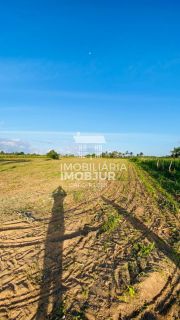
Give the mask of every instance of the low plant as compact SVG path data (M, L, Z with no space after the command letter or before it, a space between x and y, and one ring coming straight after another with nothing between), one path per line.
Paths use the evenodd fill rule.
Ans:
M136 292L134 287L132 286L128 286L127 290L130 297L133 298L135 296Z
M156 244L152 243L146 245L142 243L136 243L138 244L134 244L133 248L134 252L137 256L144 257L146 257L150 255L150 254L153 250L155 246L155 245Z
M121 219L120 215L116 212L117 213L109 213L106 218L107 218L102 227L102 231L104 232L111 233L117 228Z
M87 300L89 295L89 289L85 287L82 289L82 295L85 300Z

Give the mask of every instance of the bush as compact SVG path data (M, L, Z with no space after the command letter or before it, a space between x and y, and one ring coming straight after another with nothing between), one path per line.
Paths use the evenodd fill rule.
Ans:
M59 159L59 155L55 150L51 150L46 154L48 158L55 159Z

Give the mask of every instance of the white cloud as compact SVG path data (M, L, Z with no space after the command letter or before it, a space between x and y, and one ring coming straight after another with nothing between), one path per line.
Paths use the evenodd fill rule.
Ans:
M0 137L0 151L9 152L19 152L21 151L27 153L32 151L31 145L27 142L25 142L19 139L1 139Z

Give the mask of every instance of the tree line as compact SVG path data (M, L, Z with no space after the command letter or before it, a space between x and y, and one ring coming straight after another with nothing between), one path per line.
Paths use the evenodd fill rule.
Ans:
M113 151L107 152L109 151L105 151L98 155L98 157L107 158L115 158L134 157L142 157L144 156L143 152L141 152L135 155L133 152L126 151L126 152ZM45 155L43 156L47 156L49 158L54 159L58 159L61 157L74 157L77 155L71 154L64 154L62 155L52 149ZM13 152L9 153L2 151L0 151L0 155L13 155L17 156L19 155L24 156L22 155L33 156L42 156L42 155L34 153L33 154L21 152ZM176 158L180 157L180 147L173 147L175 148L171 151L171 155L169 156ZM97 157L97 154L93 153L92 154L88 154L84 156L88 158L93 158Z

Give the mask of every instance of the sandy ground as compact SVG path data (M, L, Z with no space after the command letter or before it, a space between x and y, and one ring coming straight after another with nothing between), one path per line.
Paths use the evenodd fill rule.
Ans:
M20 162L1 164L0 197L0 211L2 218L0 229L0 320L8 320L83 319L112 320L124 319L170 319L174 320L180 318L178 303L179 283L179 273L177 258L173 251L174 239L172 235L174 231L178 230L179 224L177 216L165 209L160 209L148 194L133 165L127 162L128 171L116 181L104 181L102 185L95 181L90 185L80 183L78 187L59 179L59 161L32 160L35 162ZM114 228L107 230L103 227L107 225L108 217L119 217Z

